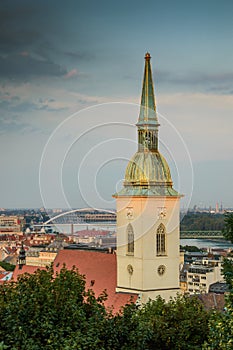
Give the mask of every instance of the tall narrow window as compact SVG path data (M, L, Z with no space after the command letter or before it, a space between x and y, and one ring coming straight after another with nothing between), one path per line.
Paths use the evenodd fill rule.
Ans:
M128 224L127 229L128 246L128 253L133 254L134 252L134 233L133 228L131 224Z
M157 230L156 237L156 252L157 256L166 255L166 233L165 226L162 224L160 224Z

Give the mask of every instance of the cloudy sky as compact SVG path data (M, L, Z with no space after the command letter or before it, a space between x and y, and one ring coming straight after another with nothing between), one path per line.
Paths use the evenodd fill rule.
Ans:
M136 130L133 126L137 121L143 75L144 55L147 50L151 53L154 79L160 122L161 151L165 154L171 168L175 187L187 196L182 205L215 206L217 201L227 207L233 207L232 175L233 171L233 21L233 4L232 0L162 1L88 1L57 1L1 0L0 5L0 83L0 135L1 159L0 207L81 207L90 206L114 208L114 201L110 196L120 188L128 160L136 150Z

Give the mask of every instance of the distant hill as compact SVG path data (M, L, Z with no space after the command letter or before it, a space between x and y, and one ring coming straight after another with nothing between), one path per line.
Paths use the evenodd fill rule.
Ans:
M219 214L201 213L188 212L184 217L181 222L181 226L180 230L183 231L198 231L196 230L205 231L220 231L223 229L224 225L224 216L223 214Z

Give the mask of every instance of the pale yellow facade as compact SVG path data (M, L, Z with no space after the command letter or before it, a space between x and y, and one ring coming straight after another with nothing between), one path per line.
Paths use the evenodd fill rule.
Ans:
M180 290L181 294L185 294L189 292L188 291L187 281L180 281Z
M36 266L47 267L45 266L50 266L53 262L57 254L57 252L51 251L41 251L36 254L32 256L27 256L26 259L26 265Z
M142 304L150 298L154 299L159 295L167 300L171 297L175 297L180 290L179 285L179 266L180 262L179 247L179 197L133 197L129 198L121 197L116 198L117 206L117 291L126 292L136 292L140 294ZM156 234L158 229L161 224L165 226L165 253L159 255L156 250L157 245L156 238ZM128 252L127 226L132 225L134 236L134 252Z
M25 220L24 217L12 215L10 216L0 215L0 232L3 234L12 234L21 235L23 234L22 230L25 224Z

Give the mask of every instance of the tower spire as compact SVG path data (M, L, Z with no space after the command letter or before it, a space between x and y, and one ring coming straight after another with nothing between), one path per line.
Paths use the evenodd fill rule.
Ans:
M148 52L145 55L145 63L143 85L142 90L140 112L139 117L137 125L138 129L138 145L139 151L158 151L158 129L159 125L156 111L156 107L154 91L152 75L150 60L152 58Z
M149 52L148 51L145 55L145 62L144 75L142 91L141 100L141 105L139 117L138 124L151 124L153 125L158 123L156 112L156 106L154 92L153 81L151 67L150 61L151 57Z
M19 269L22 269L23 265L26 265L26 254L23 244L23 243L22 241L21 247L19 253L18 261Z
M138 150L128 163L125 173L125 178L122 189L114 195L117 202L117 286L116 292L129 293L133 291L141 295L141 304L150 299L154 300L159 295L166 300L176 295L179 289L179 200L181 196L173 187L172 179L169 167L166 160L158 150L158 131L159 125L156 112L156 107L150 61L150 55L147 51L145 58L145 65L142 91L140 112L137 124L138 132Z

